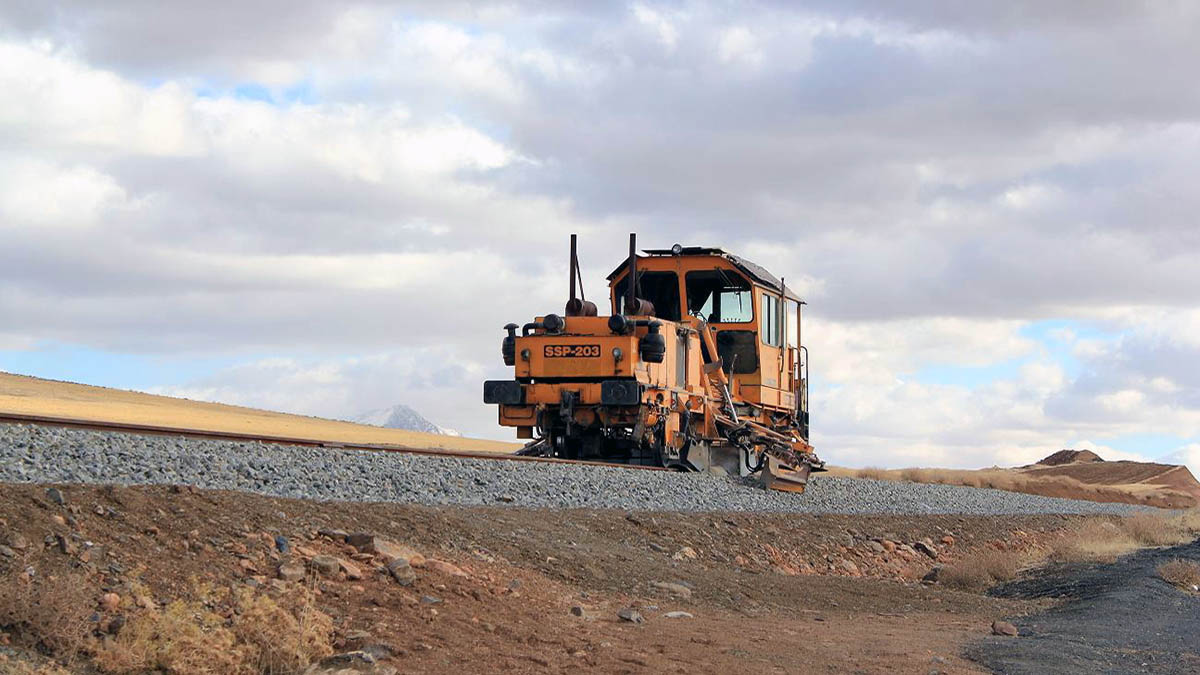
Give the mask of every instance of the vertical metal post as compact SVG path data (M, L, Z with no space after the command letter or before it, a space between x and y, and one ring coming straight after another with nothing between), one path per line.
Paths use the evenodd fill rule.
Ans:
M787 307L788 303L786 289L785 277L780 277L781 295L779 306L778 327L778 338L780 342L779 381L781 390L783 387L783 376L786 366L787 357L789 353L790 347L787 342Z
M577 258L577 234L570 234L570 260L569 264L570 272L570 283L569 302L573 305L576 298Z
M633 308L636 296L635 291L635 286L637 278L636 233L630 233L629 240L629 269L627 278L628 282L627 286L625 310L623 313L628 314Z

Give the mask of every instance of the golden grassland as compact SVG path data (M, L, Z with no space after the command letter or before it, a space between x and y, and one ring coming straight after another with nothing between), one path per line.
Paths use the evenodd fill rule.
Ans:
M920 468L886 469L871 467L856 469L830 466L828 475L858 478L990 488L1031 494L1105 502L1141 504L1176 508L1196 505L1196 498L1169 486L1146 482L1102 484L1086 483L1070 476L1060 475L1045 475L1035 470L1029 471L1018 468L958 469Z
M228 433L243 433L345 443L391 445L419 448L481 452L512 452L521 446L515 443L455 437L384 428L222 404L205 402L0 373L0 412L118 423L194 429Z

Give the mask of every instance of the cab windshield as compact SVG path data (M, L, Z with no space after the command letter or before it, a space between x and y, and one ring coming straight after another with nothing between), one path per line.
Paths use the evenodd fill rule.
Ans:
M754 321L754 301L750 283L737 273L729 270L715 269L713 270L687 272L685 277L689 314L711 323L748 323Z

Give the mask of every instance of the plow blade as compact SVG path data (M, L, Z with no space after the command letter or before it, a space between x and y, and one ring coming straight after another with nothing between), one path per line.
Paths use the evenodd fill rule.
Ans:
M774 457L768 456L767 461L761 472L761 477L764 487L774 490L796 493L802 493L806 490L807 481L812 469L808 464L803 464L799 467L786 466Z

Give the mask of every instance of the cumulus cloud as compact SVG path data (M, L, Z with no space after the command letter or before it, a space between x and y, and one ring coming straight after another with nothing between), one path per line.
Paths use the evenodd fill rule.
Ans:
M807 296L814 375L814 432L831 457L844 463L964 465L1029 461L1076 439L1109 440L1146 430L1189 438L1200 433L1200 344L1200 236L1194 159L1200 152L1200 97L1184 64L1200 59L1197 10L1180 3L1009 3L988 7L949 2L669 3L602 4L217 1L198 8L144 1L117 5L56 0L0 6L0 316L0 349L25 349L47 340L124 353L243 356L246 365L162 390L336 416L427 394L439 422L480 434L495 433L493 414L478 404L477 378L496 373L499 326L559 307L563 299L566 233L582 233L585 281L593 298L632 229L648 244L719 244L765 264ZM1068 322L1043 342L1028 333L1043 318ZM947 367L970 376L951 382L928 374Z

